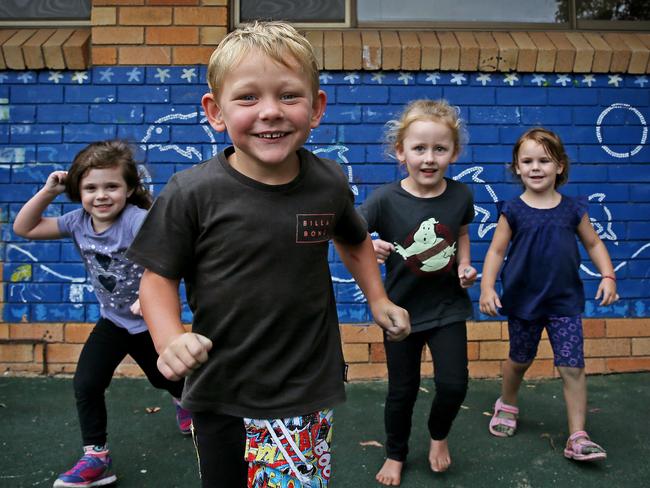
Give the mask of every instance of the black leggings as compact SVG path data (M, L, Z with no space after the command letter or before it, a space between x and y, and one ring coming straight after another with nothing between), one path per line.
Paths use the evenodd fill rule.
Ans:
M408 453L408 441L410 436L413 410L420 384L420 368L423 345L428 345L433 358L436 392L431 407L428 422L428 427L431 438L435 440L445 439L466 395L468 382L467 338L466 323L462 321L424 331L413 333L401 342L392 342L384 340L387 358L389 383L385 407L385 426L387 437L386 445L387 457L399 461L404 461Z
M74 377L74 389L82 436L83 445L102 445L106 443L107 435L107 418L104 394L111 381L114 371L128 353L142 369L153 386L157 388L166 390L175 398L181 398L184 380L172 381L166 379L157 368L158 355L148 331L132 335L122 328L118 327L108 320L101 318L95 326L81 352Z
M208 412L196 412L192 411L195 445L199 459L199 466L203 488L245 488L247 484L248 463L244 459L246 440L246 434L242 418Z

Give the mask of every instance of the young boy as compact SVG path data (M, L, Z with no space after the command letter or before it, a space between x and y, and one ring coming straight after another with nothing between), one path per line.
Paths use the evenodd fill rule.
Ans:
M227 132L233 145L214 158L174 175L157 199L128 255L146 268L140 291L141 306L160 356L158 363L162 373L171 380L187 376L182 403L192 414L203 487L245 487L267 486L271 480L279 486L326 486L330 475L331 407L344 401L344 365L330 273L327 261L329 239L333 239L339 254L366 296L375 320L391 340L401 340L411 331L407 312L389 301L382 285L371 242L364 224L356 214L347 181L336 162L320 159L302 147L313 128L318 127L326 105L326 94L319 89L319 75L312 48L290 25L277 22L260 22L229 33L210 58L208 73L210 92L202 97L202 105L213 129ZM186 334L180 321L178 285L183 278L193 315L192 332Z

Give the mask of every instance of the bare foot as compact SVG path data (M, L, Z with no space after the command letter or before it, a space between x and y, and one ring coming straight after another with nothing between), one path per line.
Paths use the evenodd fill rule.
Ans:
M380 483L387 486L399 486L401 482L401 474L403 466L403 462L387 458L384 464L380 470L376 475L376 480Z
M451 460L449 452L447 439L437 441L432 439L431 442L429 454L429 460L432 471L439 473L447 470L451 464Z

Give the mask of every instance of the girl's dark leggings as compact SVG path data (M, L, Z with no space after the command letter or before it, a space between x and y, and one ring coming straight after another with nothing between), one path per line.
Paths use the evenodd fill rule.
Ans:
M435 387L436 391L431 407L428 422L428 427L431 438L435 440L442 440L446 438L467 392L468 380L467 338L466 323L462 321L420 332L413 333L401 342L391 342L384 339L388 364L389 384L385 407L386 450L388 458L404 462L408 453L408 442L411 430L413 410L420 386L420 367L423 348L425 344L429 347L433 358Z
M170 381L163 376L157 368L158 355L148 331L132 335L122 328L116 326L109 320L100 317L83 348L78 361L73 383L82 436L83 445L104 445L107 439L107 416L104 394L110 383L115 370L128 353L144 372L152 385L157 388L167 390L174 398L180 398L183 388L184 380Z

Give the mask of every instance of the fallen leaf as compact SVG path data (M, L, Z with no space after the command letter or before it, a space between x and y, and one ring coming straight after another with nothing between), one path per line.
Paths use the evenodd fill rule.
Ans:
M147 414L152 414L156 413L160 411L160 407L156 407L158 406L154 407L146 407L145 410Z
M550 434L548 433L544 433L540 435L541 438L545 438L549 440L550 445L554 452L556 450L554 442Z
M426 392L424 393L429 393L429 390L424 387L420 386L419 389L421 391Z
M527 384L526 387L529 388L536 388L536 385L531 384Z
M481 413L485 416L487 416L492 417L494 413L485 411Z
M463 409L467 410L470 408L464 405L461 405L460 408Z
M597 413L601 411L601 409L596 407L592 408L590 408L589 411L591 413Z
M359 442L359 445L363 446L382 447L383 447L383 445L377 441L373 440L369 441L363 441Z
M0 407L2 408L6 408L6 404L2 403L0 403Z

